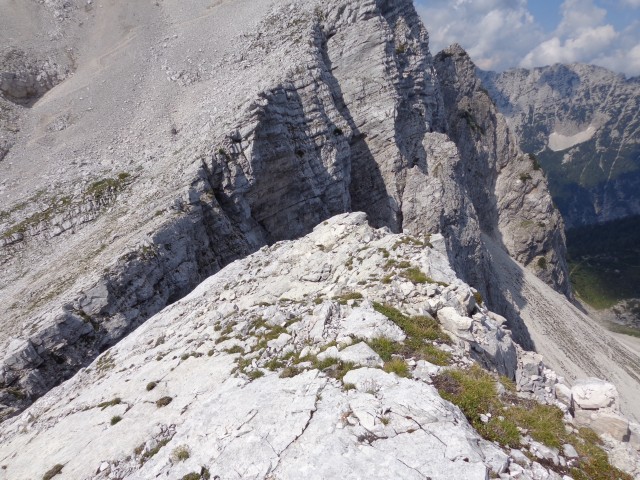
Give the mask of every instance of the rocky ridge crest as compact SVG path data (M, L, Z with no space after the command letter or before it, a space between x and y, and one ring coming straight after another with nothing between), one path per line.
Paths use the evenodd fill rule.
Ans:
M442 399L431 384L438 375L455 367L468 368L475 362L517 381L518 396L560 406L569 431L588 422L605 437L612 462L633 474L639 474L640 427L617 414L617 393L612 385L592 380L570 387L542 363L539 355L522 350L513 340L504 318L485 309L476 291L457 278L448 261L443 236L433 234L429 241L368 226L365 214L355 213L330 218L300 240L278 242L224 268L181 300L163 310L68 381L46 394L25 412L0 426L0 478L18 480L38 477L54 471L63 479L151 478L160 475L175 478L325 478L334 476L388 478L566 479L560 473L580 462L572 445L551 449L523 432L521 448L506 448L482 438L457 407ZM397 354L383 361L382 341L411 345L409 324L397 325L389 315L395 308L416 319L437 319L448 334L422 344L421 354ZM606 414L618 421L616 429L606 422L603 430L598 423ZM419 357L427 353L434 362L452 364L440 367ZM390 370L389 365L404 364L404 370Z

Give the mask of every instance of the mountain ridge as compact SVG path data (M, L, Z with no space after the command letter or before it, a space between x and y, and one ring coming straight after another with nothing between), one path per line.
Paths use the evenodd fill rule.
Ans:
M512 403L518 397L530 410L539 400L559 414L562 431L590 425L605 437L611 461L633 474L639 473L640 426L623 418L616 411L618 399L613 385L591 380L571 389L534 354L515 345L504 319L479 304L474 290L457 278L448 261L444 237L435 234L429 247L416 238L370 227L363 212L333 216L300 240L278 242L225 267L181 300L163 310L68 381L52 390L19 416L0 425L0 478L20 480L54 472L62 478L147 478L161 475L185 480L215 478L299 478L301 473L317 479L338 476L384 478L431 479L541 478L560 480L562 471L579 472L584 467L568 447L554 450L526 435L510 447L502 435L494 442L481 437L459 408L442 398L435 387L449 373L477 363L513 379L499 383L519 392L502 392ZM415 341L417 323L439 318L429 329L430 342ZM391 357L386 350L390 345L405 346ZM603 475L615 473L607 462Z
M608 221L640 213L640 204L636 195L640 165L640 121L637 116L640 87L640 77L629 78L601 67L577 63L567 65L561 64L531 69L514 69L500 73L479 71L483 83L512 128L523 150L535 155L547 172L552 193L569 227Z
M342 461L339 473L383 475L389 467L402 478L489 477L560 479L575 468L592 468L594 459L609 472L611 463L638 476L640 357L571 304L562 217L553 204L544 172L522 150L476 75L475 64L458 45L432 57L426 31L410 0L251 1L165 0L154 2L43 0L22 5L22 19L40 27L43 35L0 29L0 40L26 53L0 65L2 102L11 105L1 174L0 277L0 478L146 478L161 474L189 480L223 477L290 478L337 475L327 457ZM460 386L456 376L477 375L493 403L475 414L454 405ZM527 424L504 417L537 408L550 413L557 436L548 447L528 434ZM40 85L34 71L52 66L62 64L60 77Z

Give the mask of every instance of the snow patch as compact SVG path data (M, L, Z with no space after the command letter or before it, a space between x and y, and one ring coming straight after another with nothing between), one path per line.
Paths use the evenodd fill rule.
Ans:
M597 130L594 126L590 125L587 129L569 136L554 132L549 135L548 144L549 148L554 152L565 150L581 143L583 143L591 139Z

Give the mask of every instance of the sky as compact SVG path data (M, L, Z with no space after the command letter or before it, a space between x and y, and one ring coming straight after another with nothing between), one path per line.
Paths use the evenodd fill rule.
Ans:
M480 68L499 71L514 67L528 68L553 64L579 62L596 64L630 76L640 76L640 0L413 0L429 32L431 50L434 54L453 43L458 43L465 48Z

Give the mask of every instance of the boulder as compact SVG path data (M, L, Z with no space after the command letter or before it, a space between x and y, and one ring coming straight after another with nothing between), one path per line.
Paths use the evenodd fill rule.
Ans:
M419 360L416 365L412 373L413 378L414 378L426 381L430 381L431 377L438 374L442 371L442 367L432 364L424 360Z
M341 323L339 332L343 335L351 335L359 338L370 339L382 337L395 341L403 341L406 337L402 330L394 323L382 314L372 309L362 308L355 308L352 313L345 318Z
M629 421L618 413L608 410L599 411L583 410L576 410L574 419L577 425L581 426L585 426L590 428L599 435L607 435L616 440L622 442L628 442L630 437Z
M364 342L360 342L360 343L347 347L338 353L338 358L344 362L351 362L357 365L365 367L382 367L384 363L379 355Z
M563 450L564 456L571 459L572 458L578 458L579 456L575 448L570 444L564 444L563 446Z
M615 386L608 382L595 378L588 378L575 383L571 390L572 396L572 404L574 409L591 410L595 410L609 407L617 410L619 402L619 395Z
M572 401L572 392L570 388L563 384L559 383L554 386L555 395L557 400L566 405L571 407Z
M468 317L460 315L453 307L444 307L439 310L437 315L440 322L445 329L459 337L465 339L473 340L473 337L469 332L473 323L472 319Z

